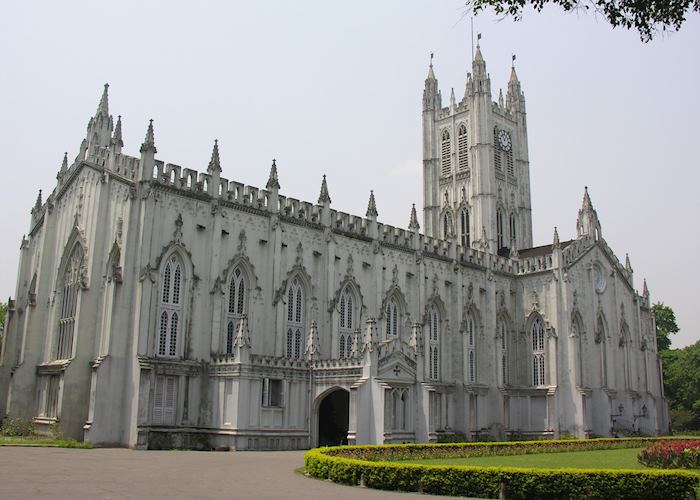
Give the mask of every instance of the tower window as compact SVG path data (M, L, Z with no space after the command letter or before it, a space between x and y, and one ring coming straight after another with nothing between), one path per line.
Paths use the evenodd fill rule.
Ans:
M304 329L304 320L303 309L304 299L303 290L297 278L295 278L289 286L287 294L287 327L286 350L286 356L290 358L301 358L303 351L303 342L302 333Z
M497 243L498 249L504 248L504 230L503 211L500 209L498 209L496 214L497 236Z
M509 244L512 246L517 248L516 241L517 243L516 234L516 220L515 215L516 214L512 213L509 216L509 234L510 240Z
M461 244L464 248L469 247L470 243L469 215L468 209L464 208L460 212L460 230Z
M174 253L167 261L161 275L161 298L157 347L157 355L162 356L175 357L178 353L178 342L183 306L183 302L181 297L183 266L179 258Z
M440 378L440 363L439 365L440 355L439 351L440 349L440 317L437 309L434 305L430 307L428 314L429 352L429 379L436 380Z
M441 147L441 175L446 176L450 175L451 171L451 150L450 135L448 131L444 130L442 134Z
M532 344L532 354L533 386L540 386L545 385L545 353L544 330L544 326L541 318L537 317L534 321L531 328Z
M467 129L465 125L461 124L458 130L458 167L460 171L467 170L469 165L468 162L468 156L469 152L468 147L468 140Z
M493 140L494 148L493 146L494 158L494 165L497 172L502 172L502 155L501 151L498 146L498 130L495 126L493 136Z

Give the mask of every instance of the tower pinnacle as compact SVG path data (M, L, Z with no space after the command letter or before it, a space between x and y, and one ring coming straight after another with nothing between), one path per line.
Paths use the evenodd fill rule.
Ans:
M221 172L220 159L218 143L218 139L215 139L210 162L207 169L209 173L215 172Z
M122 132L122 128L121 115L118 115L118 119L115 127L113 136L111 140L111 145L114 147L121 148L123 147Z
M276 165L276 161L277 160L273 159L270 171L269 178L265 187L270 190L275 189L279 190L280 186L278 178L278 174Z
M417 232L420 228L420 226L417 219L417 215L416 211L415 204L412 204L412 206L408 228L409 230Z
M102 115L106 117L109 115L108 102L108 94L109 84L105 82L103 92L96 112L96 116Z
M149 124L145 138L145 139L140 149L140 153L148 152L157 153L157 150L155 146L154 138L153 119L149 119Z
M318 201L319 204L331 203L331 200L327 186L326 175L324 174L323 176L320 193Z
M366 217L370 218L372 217L376 218L378 215L375 198L373 191L374 190L371 190L367 208Z

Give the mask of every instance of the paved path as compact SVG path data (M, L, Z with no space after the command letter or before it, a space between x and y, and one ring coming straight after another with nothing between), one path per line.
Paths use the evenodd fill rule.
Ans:
M339 485L306 477L293 471L303 465L303 451L240 452L148 451L136 451L125 449L79 449L0 447L0 499L151 499L252 499L319 500L394 499L413 500L436 499L445 497L389 492Z

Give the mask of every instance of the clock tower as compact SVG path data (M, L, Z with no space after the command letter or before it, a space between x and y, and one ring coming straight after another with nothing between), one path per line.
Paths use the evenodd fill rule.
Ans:
M532 230L525 100L514 66L512 69L505 102L501 91L497 101L492 100L490 76L478 44L463 97L458 103L452 90L447 108L442 106L442 97L431 61L423 95L423 148L424 222L426 234L432 237L453 240L460 245L503 255L517 254L517 250L532 247Z

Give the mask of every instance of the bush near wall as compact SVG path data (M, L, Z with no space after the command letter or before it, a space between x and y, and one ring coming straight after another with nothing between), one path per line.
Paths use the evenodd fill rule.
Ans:
M680 442L660 442L647 447L642 450L638 456L639 462L649 467L672 468L700 469L700 440L684 440Z
M474 443L454 445L353 446L310 450L305 457L306 471L312 476L350 485L364 485L373 488L458 496L518 499L546 498L635 499L641 498L658 499L690 498L699 479L697 475L683 471L656 471L589 469L545 469L502 467L450 466L433 466L395 463L391 461L430 458L445 458L492 455L574 451L639 447L656 440L634 439L500 443Z

